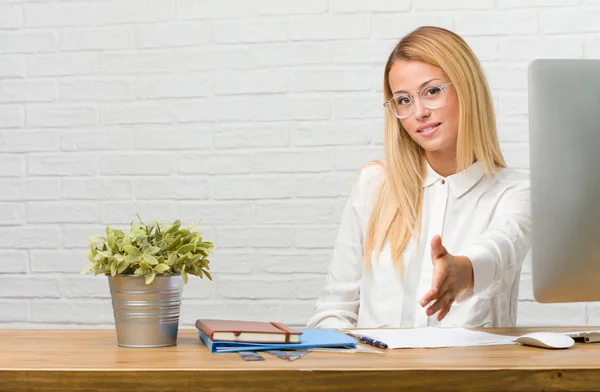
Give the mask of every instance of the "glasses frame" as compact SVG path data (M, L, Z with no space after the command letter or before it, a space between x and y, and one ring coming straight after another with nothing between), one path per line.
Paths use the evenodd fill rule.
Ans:
M392 101L395 97L402 96L407 96L411 97L416 94L423 105L429 109L437 109L445 105L446 94L446 90L453 82L449 82L444 84L438 84L428 85L424 87L419 91L408 94L398 94L393 96L387 101L383 103L383 106L388 108L389 111L397 118L401 120L410 117L414 112L414 100L411 104L411 111L409 115L403 116L398 115L392 110L390 106ZM429 106L424 102L421 92L430 87L437 87L441 89L444 94L444 101L442 105L433 107Z

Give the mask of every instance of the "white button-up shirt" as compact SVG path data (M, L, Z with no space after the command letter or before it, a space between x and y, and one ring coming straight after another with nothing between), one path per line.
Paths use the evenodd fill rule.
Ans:
M308 327L348 328L413 327L435 326L446 327L456 326L471 327L514 326L516 322L519 276L522 263L529 250L531 229L529 183L527 175L506 167L489 176L485 175L482 165L477 162L464 171L444 178L428 165L423 185L423 208L420 241L413 235L402 255L402 277L397 276L391 257L388 241L377 259L374 252L371 267L366 268L363 256L363 247L371 213L384 177L382 166L371 165L363 169L356 180L344 210L325 287L316 305L316 314L308 321ZM419 301L431 287L433 268L431 257L431 240L436 233L440 235L449 254L467 256L473 265L474 288L462 293L442 322L436 321L437 314L428 317Z

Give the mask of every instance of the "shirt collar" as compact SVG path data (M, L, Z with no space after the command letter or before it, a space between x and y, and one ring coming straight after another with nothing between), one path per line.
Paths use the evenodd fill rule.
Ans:
M436 173L427 161L426 162L426 171L423 183L423 187L428 187L432 185L442 178L437 172Z
M482 178L485 173L483 166L477 161L466 169L458 173L452 175L445 178L440 175L430 166L428 162L426 164L426 171L423 183L423 187L428 187L439 181L444 180L448 183L449 188L455 197L459 198L469 190Z

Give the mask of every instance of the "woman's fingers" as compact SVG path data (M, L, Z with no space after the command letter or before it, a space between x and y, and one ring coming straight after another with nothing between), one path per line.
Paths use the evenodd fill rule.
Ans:
M438 315L437 320L440 321L448 314L451 308L454 301L454 300L447 305L443 308L441 310Z
M448 262L445 257L434 260L433 272L432 281L432 289L438 288L438 292L441 291L441 287L443 283L451 272L450 266Z
M423 297L420 302L421 306L424 307L431 303L431 302L440 298L446 290L446 282L448 278L447 275L440 278L439 283L431 288Z
M440 298L435 301L434 304L429 307L426 312L427 315L430 316L434 314L442 309L446 307L453 302L455 297L453 293L447 291L441 295Z
M437 262L434 266L433 271L432 284L431 288L423 297L420 303L422 307L427 306L431 301L435 300L441 296L444 291L443 286L444 288L445 283L449 276L449 270L448 265L446 261L441 260Z
M430 316L443 309L448 308L446 314L450 310L449 308L454 301L457 295L453 279L446 277L446 278L441 285L436 300L433 305L428 308L426 312L427 315Z

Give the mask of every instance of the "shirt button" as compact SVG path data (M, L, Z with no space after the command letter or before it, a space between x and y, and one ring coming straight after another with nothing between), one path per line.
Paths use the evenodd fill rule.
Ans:
M443 185L445 184L445 180L443 178L441 181L442 186Z

